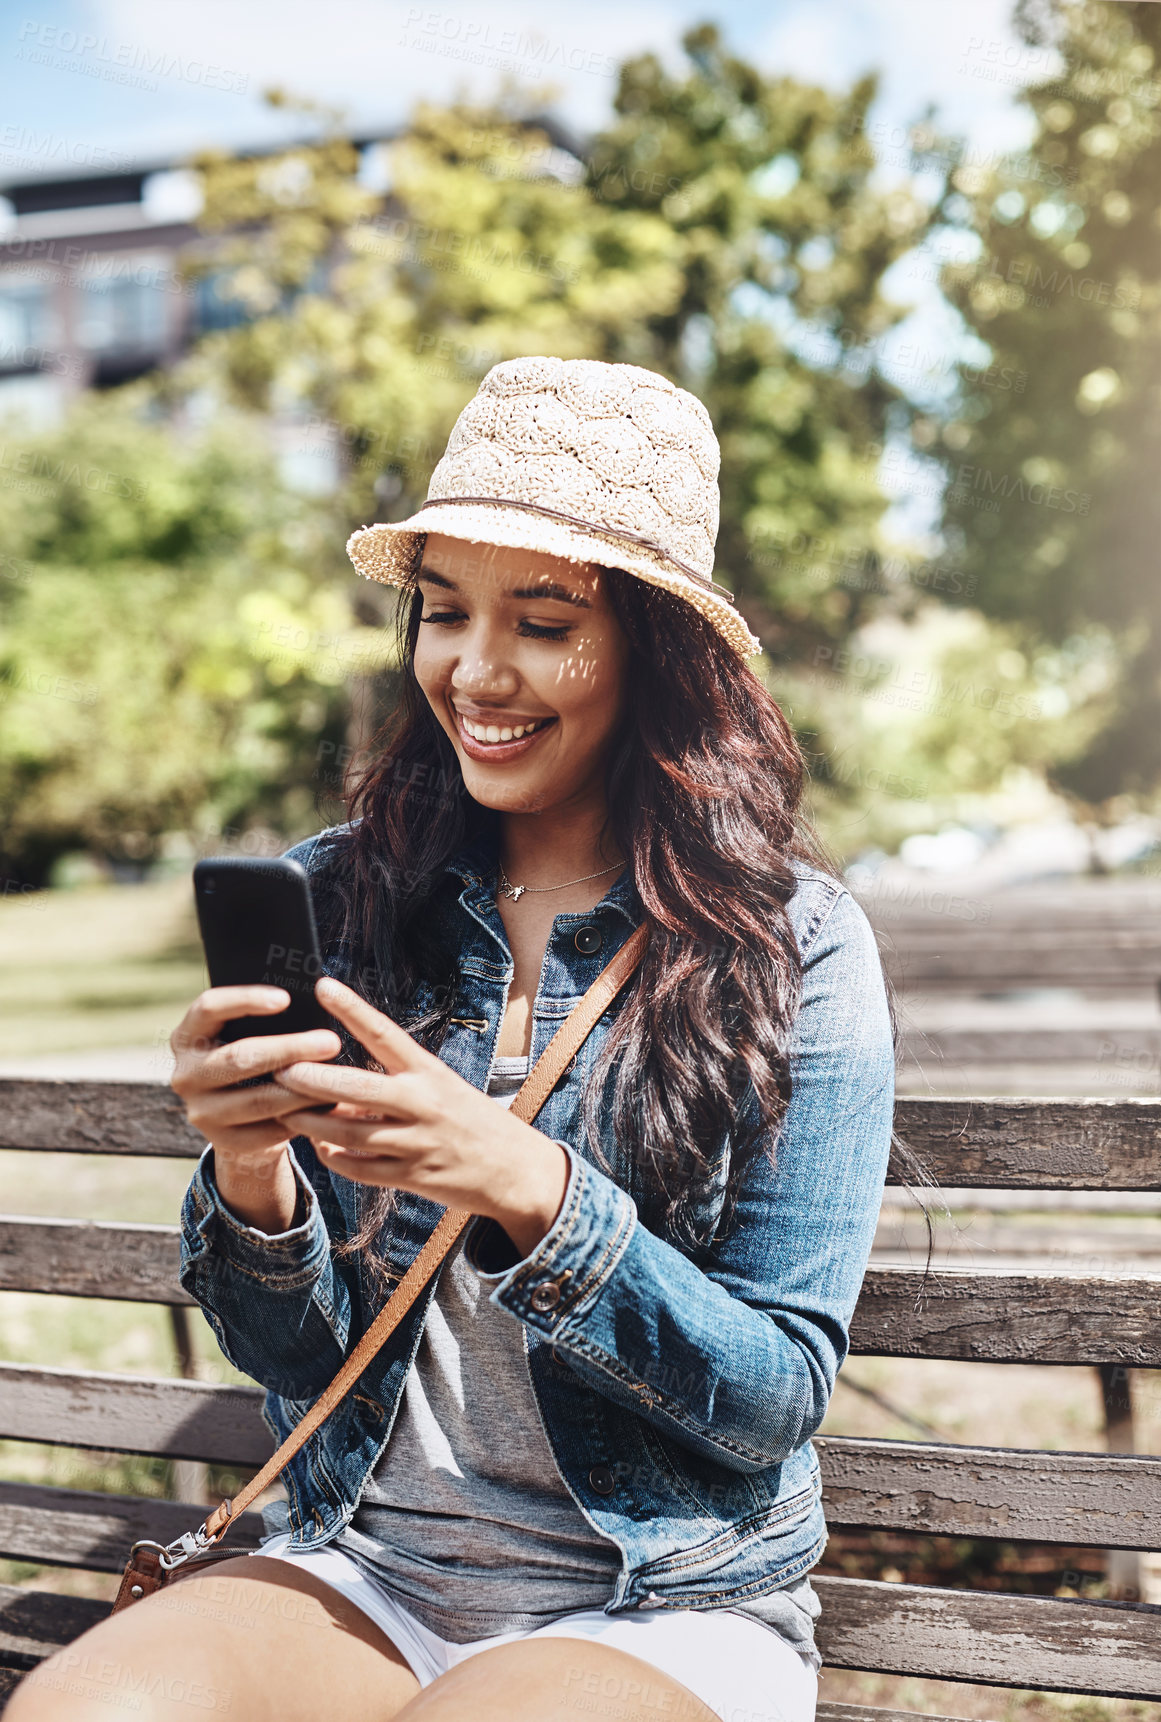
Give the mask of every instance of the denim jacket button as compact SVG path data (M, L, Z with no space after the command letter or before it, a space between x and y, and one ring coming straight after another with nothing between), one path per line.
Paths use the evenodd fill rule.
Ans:
M531 1291L530 1300L533 1309L539 1312L545 1312L555 1307L560 1298L560 1287L558 1283L550 1281L538 1283Z
M603 935L597 926L589 924L579 928L574 936L574 945L578 952L585 955L592 955L599 951L603 943Z
M595 1492L603 1496L611 1495L615 1488L615 1480L611 1469L606 1465L596 1465L589 1470L588 1481Z

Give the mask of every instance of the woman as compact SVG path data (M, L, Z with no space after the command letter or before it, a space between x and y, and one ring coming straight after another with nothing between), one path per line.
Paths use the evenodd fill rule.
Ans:
M239 1716L309 1722L322 1712L420 1722L541 1722L582 1712L811 1722L819 1667L809 1573L826 1541L812 1435L823 1419L870 1249L886 1170L893 1108L893 1030L868 921L800 825L803 763L782 713L743 661L759 645L712 574L719 450L704 407L663 378L635 367L535 357L495 366L459 420L418 515L355 533L349 548L360 573L401 586L402 698L351 800L352 819L290 850L310 871L329 973L316 990L342 1029L218 1042L226 1019L283 1008L287 994L261 987L208 989L175 1031L175 1087L209 1146L183 1203L182 1282L202 1306L228 1359L268 1388L266 1421L281 1440L330 1380L448 1205L478 1216L369 1370L286 1470L287 1498L259 1549L165 1588L93 1629L72 1647L159 1672L143 1688L149 1718L185 1715L192 1678ZM643 919L650 939L641 965L530 1125L505 1107L571 1006ZM13 1699L12 1720L107 1713L31 1676Z

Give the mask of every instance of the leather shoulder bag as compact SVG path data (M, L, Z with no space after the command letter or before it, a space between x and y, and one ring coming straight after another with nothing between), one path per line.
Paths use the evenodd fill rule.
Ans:
M397 1326L474 1216L462 1210L447 1209L403 1278L329 1386L267 1462L233 1500L226 1499L212 1511L200 1527L165 1545L143 1538L132 1545L112 1612L117 1612L176 1579L235 1555L236 1551L216 1547L238 1516L275 1480L301 1446L335 1408ZM513 1099L510 1112L530 1124L597 1021L636 970L648 942L648 926L640 925L597 977L556 1032Z

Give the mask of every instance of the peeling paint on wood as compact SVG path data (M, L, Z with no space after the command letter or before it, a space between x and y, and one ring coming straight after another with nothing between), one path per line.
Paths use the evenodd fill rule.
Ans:
M132 1544L140 1538L167 1543L196 1527L207 1512L207 1506L137 1497L127 1497L38 1485L0 1482L0 1557L76 1567L92 1571L120 1573ZM257 1546L265 1530L260 1511L247 1511L231 1523L225 1545L242 1553Z
M934 1357L969 1361L1073 1364L1109 1362L1142 1367L1161 1367L1161 1278L1051 1274L966 1273L935 1269L925 1276L918 1271L887 1267L868 1270L850 1329L851 1354Z
M826 1521L833 1527L894 1529L929 1534L1001 1537L1090 1547L1153 1550L1161 1547L1161 1457L997 1449L947 1444L817 1436L812 1442L820 1460Z
M824 1662L836 1667L1071 1693L1161 1699L1161 1607L1140 1604L1091 1602L953 1590L820 1576L811 1579L823 1606L815 1633Z
M252 1466L261 1466L274 1450L274 1443L259 1414L265 1397L261 1388L88 1372L0 1363L0 1436L88 1448Z

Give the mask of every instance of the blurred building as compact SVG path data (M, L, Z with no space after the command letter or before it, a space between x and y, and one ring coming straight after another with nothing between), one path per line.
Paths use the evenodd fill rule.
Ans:
M0 181L0 193L9 205L0 232L0 414L15 409L36 423L54 422L76 392L123 383L177 357L197 334L230 318L230 308L217 297L212 279L194 284L183 280L177 267L180 254L196 242L197 188L192 176L161 164L155 167Z
M38 430L56 424L78 392L115 386L175 362L200 335L240 322L243 310L222 291L223 279L211 269L189 280L180 265L191 252L205 254L211 244L195 225L202 204L196 175L169 162L134 164L105 152L101 167L59 174L0 175L0 422ZM305 490L328 491L339 479L339 451L291 414L271 421L270 432L287 479ZM360 177L373 188L383 169L381 137L357 141L363 163Z
M237 324L245 314L212 268L188 280L180 264L191 252L212 263L212 243L196 226L201 204L197 175L169 160L143 164L105 150L84 166L44 172L36 139L29 137L25 154L0 154L0 424L18 422L33 430L55 424L79 392L116 386L176 361L201 335ZM287 478L303 489L326 491L337 482L342 450L320 437L318 423L297 423L291 414L272 421L270 429ZM392 211L385 146L396 133L386 132L353 140L361 156L360 183L383 193L384 213ZM574 164L580 148L550 116L528 121L549 134L555 155Z

